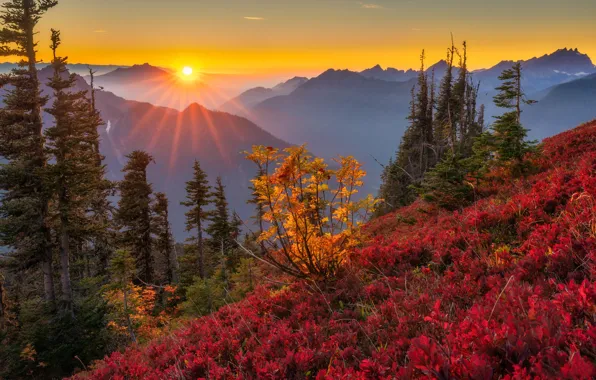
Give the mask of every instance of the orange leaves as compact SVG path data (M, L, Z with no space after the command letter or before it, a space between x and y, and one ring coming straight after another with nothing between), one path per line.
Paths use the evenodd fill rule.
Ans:
M145 287L129 284L127 288L126 299L127 304L125 305L124 293L122 289L113 289L104 293L104 297L111 309L108 327L114 332L122 336L126 342L129 333L127 316L129 318L138 340L143 342L162 335L164 330L170 323L172 319L176 314L176 310L162 310L161 303L167 303L171 298L175 296L176 287L168 285L159 292L155 289L151 287Z
M260 241L269 243L269 251L267 259L275 266L297 277L312 277L321 279L333 275L346 258L349 250L362 242L362 236L357 227L365 220L376 201L370 196L362 199L356 199L359 187L363 184L362 178L366 175L359 162L350 156L336 158L335 164L338 168L334 170L330 169L323 159L312 157L304 146L287 148L283 153L273 148L254 146L252 152L246 154L247 159L254 161L262 174L253 180L254 188L264 212L263 219L270 227L259 236Z

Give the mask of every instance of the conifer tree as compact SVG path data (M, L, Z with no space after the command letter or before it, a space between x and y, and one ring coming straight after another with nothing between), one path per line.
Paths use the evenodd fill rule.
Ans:
M495 121L491 127L493 148L496 155L497 162L501 165L512 165L512 175L518 175L523 174L525 169L523 163L524 156L529 152L533 150L535 143L526 141L527 131L521 124L521 108L523 104L532 104L536 101L527 99L521 87L521 79L522 73L521 62L516 62L511 69L505 69L499 77L502 82L500 86L496 88L499 92L494 98L495 105L501 108L508 110L503 115L497 116Z
M428 76L425 71L424 62L425 54L422 50L421 59L421 67L419 71L417 85L412 88L411 95L410 112L408 119L410 123L405 131L395 158L384 169L382 176L382 184L378 196L385 201L376 211L377 215L411 203L415 198L415 192L410 186L418 185L426 172L435 164L438 158L437 151L434 147L433 115L434 91L434 85L428 83Z
M4 106L0 111L0 155L9 162L0 168L0 189L3 193L0 208L0 245L12 247L12 262L14 268L21 269L41 265L43 276L44 299L52 304L55 298L53 278L51 236L48 224L48 208L49 192L42 180L46 169L47 161L44 148L41 110L48 99L40 95L40 86L37 74L36 43L34 39L36 25L42 16L58 2L54 0L12 0L3 4L3 10L0 17L3 26L0 32L0 56L17 56L22 58L17 67L9 74L0 76L0 85L6 88L4 96Z
M246 202L249 204L253 204L255 207L255 213L252 218L254 219L258 229L256 236L259 236L265 231L263 218L264 210L263 206L259 200L259 196L252 182L249 188L251 191L252 197ZM260 242L259 245L261 255L265 255L266 251L265 249L264 242ZM261 177L264 173L264 168L258 167L257 174L255 178ZM239 228L241 224L241 221L238 217ZM237 218L237 215L234 216Z
M120 230L120 241L123 248L129 250L135 259L139 279L146 283L153 283L154 267L152 252L151 225L151 214L150 210L152 187L147 180L147 167L153 161L153 157L144 151L134 151L126 156L129 160L123 169L125 174L124 179L119 185L120 195L116 217Z
M428 77L426 73L424 64L425 54L424 49L420 55L421 67L418 76L416 102L415 115L412 121L412 127L416 136L416 141L413 147L418 155L418 167L414 172L419 175L425 173L431 165L432 153L430 147L432 143L433 139L432 120L429 119L430 114L429 110L431 107L429 97L429 90Z
M174 274L173 264L172 263L173 241L169 220L169 214L168 209L169 201L164 193L159 192L155 194L155 199L152 208L153 215L152 226L155 237L155 248L161 256L162 272L162 276L167 283L172 283Z
M93 248L93 254L97 261L96 270L97 274L106 276L110 258L113 251L113 224L111 219L112 207L109 197L114 195L115 186L113 182L105 178L106 174L106 167L103 162L105 158L100 151L100 141L98 128L104 124L100 114L96 107L95 97L94 76L95 72L89 67L90 86L88 115L85 122L95 156L95 170L96 178L95 193L91 198L90 210L94 226L92 238Z
M225 187L222 183L221 177L217 177L215 187L212 196L212 200L214 208L210 216L211 224L207 227L206 231L210 236L211 247L213 252L220 252L225 258L225 270L232 271L238 263L238 257L233 252L236 245L233 239L233 235L238 233L238 226L233 225L234 222L239 223L238 219L231 219L228 207L228 203L225 194Z
M440 85L434 122L434 135L437 148L442 156L442 151L448 146L453 147L455 140L455 129L453 126L453 119L452 114L453 110L452 101L453 71L453 61L455 53L455 48L452 42L452 46L447 50L447 68Z
M199 270L199 275L201 279L206 279L205 256L203 234L207 222L211 214L206 209L211 200L211 189L209 185L206 173L202 169L199 162L195 160L193 168L193 179L186 183L187 200L180 204L190 208L186 213L186 230L191 231L196 230L196 236L194 237L197 247Z
M455 81L451 92L452 100L450 104L451 109L452 125L455 125L455 144L462 141L466 135L467 118L467 114L466 110L467 106L467 99L469 80L467 65L467 49L466 40L463 43L461 54L458 51L459 57L459 67L457 79ZM456 145L454 147L453 151L457 149Z
M60 32L52 29L51 46L54 55L52 63L54 74L47 85L55 92L52 107L46 111L55 118L55 125L45 130L48 142L47 150L55 162L49 166L48 175L51 187L57 198L57 230L59 245L61 270L62 300L65 310L73 313L73 299L70 270L71 250L77 240L82 243L89 236L92 222L88 217L87 210L96 188L99 168L95 165L94 141L86 126L89 107L85 92L72 92L77 76L67 73L66 64L67 60L56 55L60 42Z

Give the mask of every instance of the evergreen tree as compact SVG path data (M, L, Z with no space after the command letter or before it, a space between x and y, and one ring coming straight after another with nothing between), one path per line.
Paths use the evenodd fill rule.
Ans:
M58 57L56 53L60 43L60 32L52 30L52 49L54 56L52 63L54 74L48 85L54 92L53 106L46 111L55 118L55 125L45 130L48 142L47 150L55 162L49 166L48 175L51 187L57 198L57 230L59 245L61 270L62 300L64 308L71 313L73 312L73 297L70 270L71 248L75 245L75 241L82 242L89 236L92 223L87 214L91 198L95 195L99 169L95 163L95 154L93 150L93 136L89 134L85 124L89 106L84 92L72 92L77 76L67 73L66 58Z
M424 62L425 55L422 50L421 59L421 65L416 86L412 88L411 95L410 112L408 119L410 123L405 131L395 158L384 169L382 176L382 184L378 196L385 201L376 211L377 215L411 203L415 198L415 192L411 186L419 184L425 174L437 161L437 150L433 147L434 141L433 121L434 85L428 83L428 76L425 71Z
M151 225L151 214L150 210L152 187L147 180L147 167L154 160L148 153L141 151L134 151L126 156L129 160L123 170L125 174L124 179L119 185L120 197L116 218L120 228L120 240L122 248L129 250L135 259L139 279L146 283L152 283L154 272L152 252Z
M187 201L180 204L190 208L186 213L186 230L191 231L196 230L196 235L194 238L197 246L199 270L200 279L206 279L204 240L203 242L203 232L210 215L206 208L210 203L211 199L211 189L209 185L206 173L201 168L199 163L196 159L193 168L194 172L193 179L186 183Z
M455 53L455 48L453 44L447 52L447 66L445 74L442 79L440 84L434 121L434 135L437 148L441 155L446 146L453 147L455 143L455 129L453 125L453 107L451 103L453 99L452 95L453 83L453 61Z
M169 201L164 193L159 192L155 194L155 200L152 207L153 216L152 225L153 231L156 237L155 242L155 248L161 257L162 277L165 279L166 283L172 283L174 274L174 266L172 263L173 239L170 227L168 209Z
M505 69L499 77L502 82L500 86L496 88L499 92L494 98L495 105L506 110L510 110L499 116L495 117L495 121L491 127L492 133L492 148L496 156L497 164L503 166L511 165L512 175L519 175L524 174L525 170L523 159L528 152L533 151L535 143L526 141L527 131L521 124L521 106L524 104L533 104L535 101L527 99L521 87L521 77L522 73L521 62L516 62L511 69Z
M96 260L96 274L103 276L107 275L107 270L109 263L110 257L113 251L113 224L111 219L112 207L109 197L113 195L115 191L113 182L106 179L106 168L103 162L105 158L100 151L100 141L98 128L104 124L95 102L94 71L89 67L90 88L90 94L88 115L85 121L87 132L92 143L95 156L95 167L96 180L95 193L91 198L90 211L92 215L93 227L92 241L93 247L93 256Z
M468 122L467 117L467 98L469 83L469 77L467 67L467 48L465 40L463 43L462 52L459 57L459 68L457 78L453 84L451 92L452 99L450 103L452 123L451 124L456 127L453 134L454 138L453 150L457 150L457 143L463 141L467 133L466 131Z
M212 200L214 208L210 216L211 224L207 227L206 231L210 236L211 252L217 252L224 257L225 263L223 270L228 271L232 271L237 266L239 258L237 252L235 252L236 244L233 236L238 234L239 225L240 221L235 214L233 219L230 218L227 200L225 194L225 188L222 182L221 177L217 177L215 188L212 194Z
M4 106L0 111L0 155L9 162L0 168L0 190L3 194L0 209L0 245L12 247L11 262L13 268L22 269L41 265L43 276L44 299L52 304L55 298L53 278L51 237L48 222L48 210L49 192L43 181L47 163L43 140L41 110L48 99L40 95L40 86L37 74L36 43L34 39L36 25L44 13L57 4L56 0L12 0L3 4L3 10L0 17L3 27L0 31L0 56L17 56L22 58L18 65L11 73L0 78L0 86L5 87Z
M466 164L466 161L456 154L448 151L442 160L431 170L426 174L418 190L424 200L437 204L441 207L450 210L455 210L468 204L474 200L474 190L473 186L467 179L469 172L469 168Z
M430 113L431 103L429 99L429 90L428 77L426 73L424 64L425 54L424 49L420 55L421 67L418 76L416 103L414 118L412 121L412 128L416 137L416 140L413 147L418 154L418 169L413 171L419 176L426 172L432 165L432 150L430 149L433 139L432 121L429 117Z

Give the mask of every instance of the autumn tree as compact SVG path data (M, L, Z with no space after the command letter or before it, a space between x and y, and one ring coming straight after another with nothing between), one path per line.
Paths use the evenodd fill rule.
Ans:
M199 273L201 279L206 279L205 254L203 233L205 229L207 221L209 220L210 214L206 209L210 203L211 199L211 188L208 181L207 175L202 169L199 162L195 160L193 168L193 178L186 183L187 200L180 203L190 209L186 212L186 231L196 231L196 236L193 237L196 243L198 255Z
M152 283L154 274L154 266L152 252L151 223L151 212L150 208L151 202L152 187L147 178L147 167L153 160L152 156L142 151L134 151L126 156L129 160L123 169L125 174L123 181L119 184L120 196L116 217L120 230L120 241L122 248L129 250L135 259L139 279L146 283Z
M249 188L251 191L251 196L247 202L249 204L254 205L255 211L254 215L252 217L256 226L257 226L258 230L255 234L257 236L263 233L265 228L264 229L263 213L264 215L263 205L259 201L259 196L251 182ZM265 169L258 167L256 178L258 178L263 175ZM260 241L260 251L263 256L265 254L265 250L264 243Z
M121 292L122 294L122 316L125 321L126 330L132 343L137 341L135 331L131 317L132 312L130 302L130 289L132 286L132 279L136 276L135 260L127 250L117 250L110 261L110 270L112 281L106 286L106 290L109 294L108 298L111 299L115 297Z
M0 32L0 55L7 57L16 56L21 58L16 69L0 77L0 84L4 89L4 105L0 111L0 155L9 162L0 168L0 190L3 194L0 209L0 245L12 247L11 262L13 268L20 269L35 267L41 263L43 277L44 299L51 304L55 299L53 278L51 237L48 222L48 204L50 194L43 181L47 160L42 130L42 107L46 104L47 98L41 95L36 65L37 61L36 55L35 28L41 17L58 2L54 0L12 0L3 4L3 10L0 17L3 26Z
M362 179L365 175L360 164L352 157L340 157L334 161L339 169L331 170L322 159L312 157L304 146L288 148L281 152L277 149L269 147L255 146L252 152L247 154L247 159L251 160L264 170L263 175L252 181L264 210L263 218L269 227L258 239L267 243L267 252L264 259L246 249L249 254L258 259L262 259L279 269L296 277L322 280L332 277L347 257L349 250L361 243L363 238L358 227L376 203L371 196L358 200L356 194L363 183Z
M173 245L174 243L171 231L169 219L169 210L168 212L169 201L164 193L159 192L155 194L155 199L152 208L152 212L153 216L152 221L152 227L155 238L155 248L160 255L161 259L160 266L162 269L161 277L168 283L172 283L174 275L174 266L172 263L172 259Z

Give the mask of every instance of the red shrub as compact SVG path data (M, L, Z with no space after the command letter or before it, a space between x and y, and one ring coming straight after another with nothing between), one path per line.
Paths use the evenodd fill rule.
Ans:
M419 202L370 223L366 228L371 237L369 245L355 252L337 282L322 289L312 283L300 282L278 291L261 288L246 300L191 323L171 336L109 356L79 378L120 379L210 378L214 379L251 378L278 379L325 378L368 379L416 378L521 379L552 378L576 379L596 377L596 123L590 123L546 140L542 157L536 160L542 171L530 178L490 189L495 194L458 213L440 211Z

